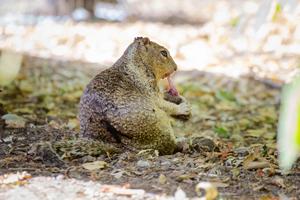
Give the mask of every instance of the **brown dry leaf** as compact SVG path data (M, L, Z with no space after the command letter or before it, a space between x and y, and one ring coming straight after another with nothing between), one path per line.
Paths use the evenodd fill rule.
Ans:
M286 186L284 182L284 179L282 177L276 176L272 179L271 183L282 188L286 188Z
M253 161L251 162L250 162L245 165L244 164L244 169L250 170L253 169L258 169L270 167L270 163L266 161Z
M185 180L189 180L189 179L193 178L193 176L188 174L183 174L179 176L175 179L180 182Z
M272 140L276 137L276 133L274 132L266 132L263 136L264 138L268 140Z
M72 118L74 119L69 119L67 125L66 126L70 129L79 129L79 122L77 118Z
M267 161L259 158L258 155L256 155L253 153L249 155L244 159L243 164L243 168L248 170L253 169L258 169L270 167L270 163Z
M164 174L160 174L159 179L160 180L158 180L160 184L165 184L167 181L167 179L165 175Z
M109 165L109 164L104 161L93 161L95 162L91 162L82 164L82 167L86 169L91 171L95 170L104 169L110 166Z
M243 162L243 166L246 166L250 163L254 161L257 157L254 153L252 153L247 156L245 158Z
M225 188L229 186L229 184L227 183L222 182L220 181L221 182L213 181L211 182L215 187L220 188Z
M238 178L239 174L240 176L241 170L239 168L235 168L231 170L231 171L233 178Z
M259 191L265 189L265 186L260 184L252 184L253 191Z
M247 130L246 135L246 136L253 137L261 137L265 132L265 130L261 129L250 129L252 130Z
M277 197L276 197L272 195L265 195L261 197L260 196L259 200L278 200L281 198Z

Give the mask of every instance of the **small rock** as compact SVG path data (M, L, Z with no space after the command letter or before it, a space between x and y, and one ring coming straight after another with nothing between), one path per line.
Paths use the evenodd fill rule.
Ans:
M111 174L115 177L113 178L120 179L122 177L125 172L126 171L122 171L116 170L117 171L113 171Z
M234 148L234 153L238 155L240 157L244 157L248 155L249 155L249 149L246 147L239 147L235 149Z
M166 161L162 161L161 164L162 167L167 167L171 166L171 162L167 160Z
M216 177L217 176L218 177L222 175L223 173L221 172L225 170L224 169L223 166L214 166L216 167L212 167L207 173L208 175L212 177Z
M49 142L43 142L39 143L33 144L28 152L28 154L38 158L39 159L44 163L51 166L55 166L60 167L64 165L65 164L64 162L59 155L53 148L51 143Z
M148 161L140 160L137 162L137 167L144 168L149 168L150 167L150 163Z
M211 139L202 137L195 137L197 138L192 138L191 146L193 150L197 151L198 152L212 152L216 149L216 145L215 144Z
M236 157L232 156L228 156L224 164L225 166L230 167L240 167L238 166L242 165L243 161L243 159Z
M281 188L286 188L286 186L283 178L279 176L275 176L272 180L271 182L273 182L271 183Z
M176 139L177 144L176 149L177 152L181 152L185 153L189 151L189 147L188 140L186 138L182 137Z
M88 155L86 156L85 156L81 158L80 157L80 162L84 163L91 162L97 161L96 160L96 158L92 156Z

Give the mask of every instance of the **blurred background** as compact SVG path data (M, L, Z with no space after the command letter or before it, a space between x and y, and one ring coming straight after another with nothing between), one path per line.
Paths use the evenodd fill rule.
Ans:
M300 65L300 9L299 0L229 0L163 0L71 0L0 0L0 49L8 49L26 55L60 60L77 61L101 64L97 66L106 67L113 63L123 52L135 36L147 36L151 39L166 46L170 51L181 70L198 70L224 74L235 77L247 74L254 74L259 77L281 82L287 81L298 72Z

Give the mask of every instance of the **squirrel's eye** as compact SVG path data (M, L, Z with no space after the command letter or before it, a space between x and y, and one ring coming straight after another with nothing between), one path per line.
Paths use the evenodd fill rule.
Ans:
M168 55L167 51L163 50L159 53L161 53L161 55L165 56L163 57L168 57Z

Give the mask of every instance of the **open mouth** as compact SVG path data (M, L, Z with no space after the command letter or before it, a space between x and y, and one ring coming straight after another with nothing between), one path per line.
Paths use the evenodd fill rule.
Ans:
M173 73L168 74L166 75L168 82L168 93L173 96L178 96L179 94L172 80L171 75Z

